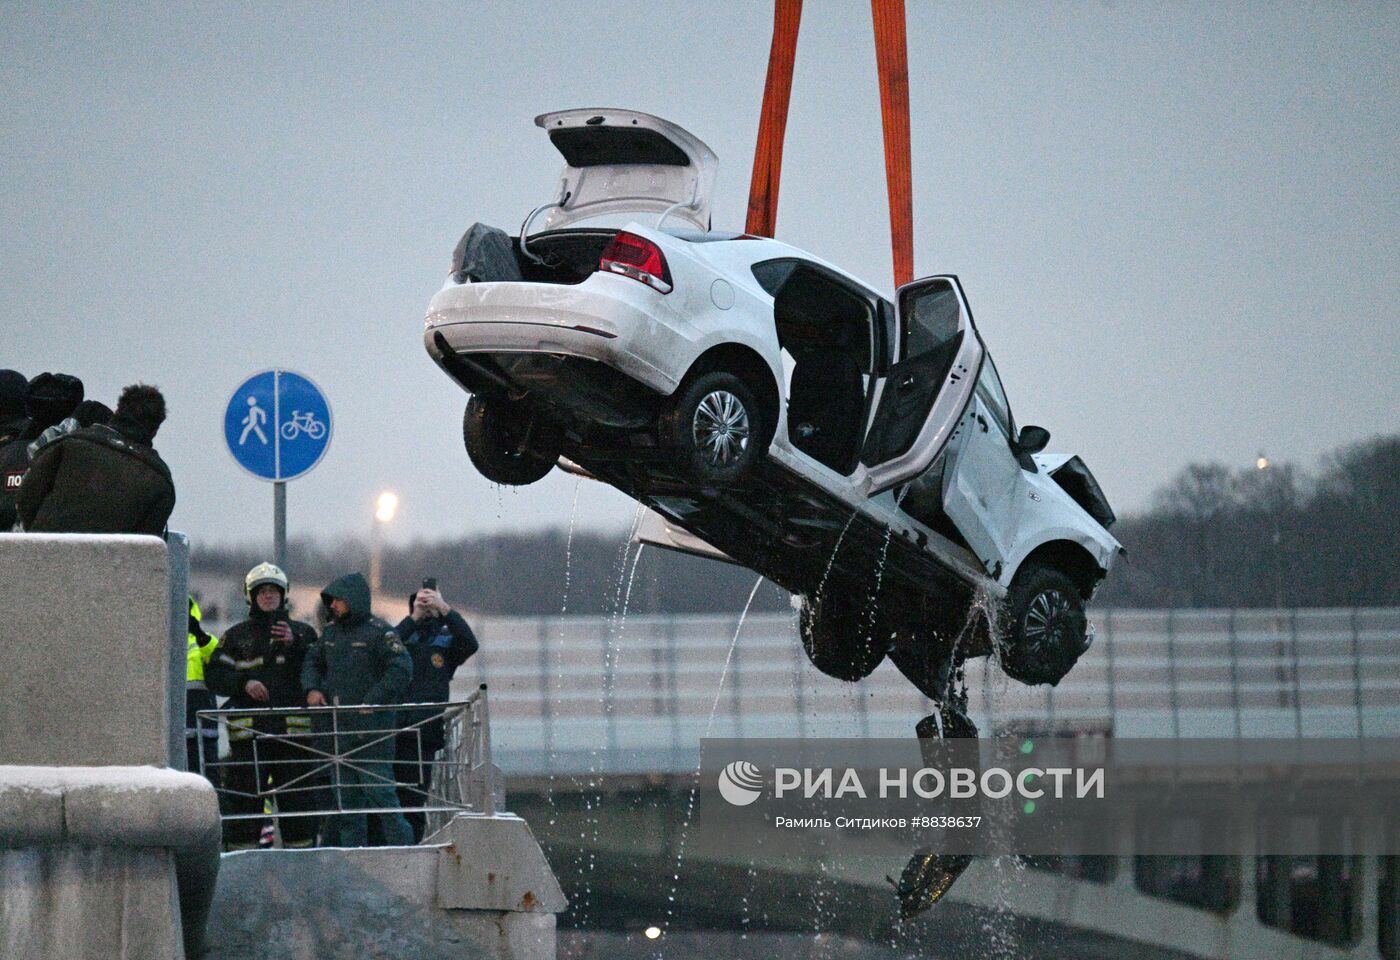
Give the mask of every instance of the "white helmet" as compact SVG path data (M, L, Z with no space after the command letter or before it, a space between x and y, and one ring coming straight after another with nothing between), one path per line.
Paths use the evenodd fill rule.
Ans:
M273 584L280 588L284 597L288 593L289 580L283 571L272 563L264 562L252 568L245 577L245 596L251 605L254 594L258 587L265 584Z

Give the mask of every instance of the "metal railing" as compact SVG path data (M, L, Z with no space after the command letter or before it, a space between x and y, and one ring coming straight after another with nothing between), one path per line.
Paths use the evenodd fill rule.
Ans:
M804 656L793 614L762 613L743 619L719 615L473 619L482 649L457 672L456 686L491 678L495 737L513 774L638 773L684 772L695 767L701 737L908 737L931 706L888 661L860 683L843 683L820 674ZM1094 645L1058 687L1023 687L980 659L967 664L971 715L985 734L1027 724L1056 729L1090 727L1120 737L1400 737L1400 607L1278 610L1090 610L1098 631Z
M417 813L427 815L427 835L460 811L492 816L504 806L504 784L499 769L493 764L487 686L483 684L466 697L444 703L263 708L228 708L199 711L195 717L199 733L214 729L231 744L227 755L200 758L200 773L215 785L225 820L259 820L351 814ZM367 788L390 788L400 800L406 794L422 802L364 805L362 795ZM419 780L401 779L394 770L430 768L426 789ZM442 747L430 749L440 738Z

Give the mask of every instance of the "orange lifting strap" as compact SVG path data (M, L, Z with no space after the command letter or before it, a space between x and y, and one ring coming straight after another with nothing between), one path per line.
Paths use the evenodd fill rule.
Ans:
M903 0L871 0L879 81L895 286L913 280L911 152L905 7ZM775 0L774 26L750 190L746 232L758 236L774 236L784 134L790 98L802 0Z

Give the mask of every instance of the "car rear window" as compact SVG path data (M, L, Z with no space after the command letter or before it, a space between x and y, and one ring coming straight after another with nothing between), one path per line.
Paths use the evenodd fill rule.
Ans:
M658 131L640 127L611 127L602 125L551 129L549 133L550 139L571 166L578 168L605 165L647 165L690 166L688 155Z

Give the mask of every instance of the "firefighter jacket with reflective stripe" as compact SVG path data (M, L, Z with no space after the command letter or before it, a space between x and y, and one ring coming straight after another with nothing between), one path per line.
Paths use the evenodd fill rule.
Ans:
M316 632L309 624L288 619L285 610L280 609L268 615L255 607L250 610L249 618L229 628L221 639L206 671L207 684L215 694L228 697L227 709L303 706L305 700L299 681L307 650L316 640ZM292 717L285 720L260 721L256 728L276 733L293 732L307 725L304 717ZM293 637L290 643L273 642L271 627L278 619L286 621ZM256 701L247 694L246 685L253 680L261 682L268 689L269 699L265 702ZM230 718L230 736L234 738L241 725Z

